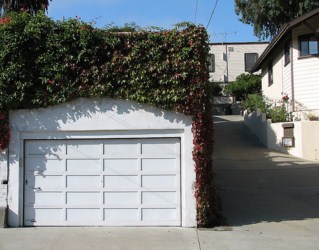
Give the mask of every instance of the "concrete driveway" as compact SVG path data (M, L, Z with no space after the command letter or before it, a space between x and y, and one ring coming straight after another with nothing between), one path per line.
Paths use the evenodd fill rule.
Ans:
M225 218L225 225L234 233L229 237L236 237L239 233L244 241L235 246L230 244L224 249L319 249L319 162L311 162L269 150L259 143L257 138L245 127L241 116L220 116L215 118L215 141L214 164L216 179L222 201L223 214Z
M310 162L279 153L271 151L263 147L244 125L241 116L215 117L215 142L214 165L218 187L222 200L223 212L225 219L224 225L213 229L157 228L19 228L0 229L0 249L16 250L65 249L71 250L80 249L130 249L163 250L168 249L181 250L278 250L319 250L319 163Z

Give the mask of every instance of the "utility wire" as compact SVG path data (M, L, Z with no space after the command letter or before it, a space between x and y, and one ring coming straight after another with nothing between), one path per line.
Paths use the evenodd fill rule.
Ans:
M197 16L198 6L198 0L196 0L196 4L195 13L195 19L194 23L196 24L197 20Z
M215 10L219 0L216 0L214 7L211 14L210 18L206 27L207 30L209 26L212 18L214 14Z

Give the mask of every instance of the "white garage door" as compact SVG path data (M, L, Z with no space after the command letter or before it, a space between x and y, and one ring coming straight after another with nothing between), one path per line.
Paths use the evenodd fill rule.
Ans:
M180 187L180 140L176 138L166 138L164 139L110 139L88 140L25 140L25 180L24 213L24 226L121 226L154 226L158 225L181 226Z

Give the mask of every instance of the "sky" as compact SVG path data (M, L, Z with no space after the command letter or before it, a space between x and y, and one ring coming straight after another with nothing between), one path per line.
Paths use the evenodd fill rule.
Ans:
M141 27L146 27L155 26L170 29L177 23L187 21L202 25L207 27L212 12L217 1L216 7L210 23L207 30L210 37L210 42L256 42L260 40L253 35L253 27L249 25L241 23L239 18L235 13L234 0L53 0L49 3L48 16L56 20L61 20L64 18L74 18L79 17L86 22L97 21L96 27L104 27L111 24L118 26L122 26L126 23L134 22ZM197 4L197 13L196 10L196 2Z

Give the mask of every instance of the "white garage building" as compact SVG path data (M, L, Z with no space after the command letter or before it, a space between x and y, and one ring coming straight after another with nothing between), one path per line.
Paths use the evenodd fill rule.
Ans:
M192 119L182 114L161 110L129 101L98 98L100 99L81 99L68 103L42 109L28 110L16 110L10 112L10 121L11 137L8 154L2 155L1 171L8 171L8 175L2 174L1 190L7 189L7 194L0 196L0 204L6 203L8 207L8 224L15 227L22 226L173 226L196 227L196 203L193 192L193 184L195 180L194 163L192 158L193 136L191 129Z

